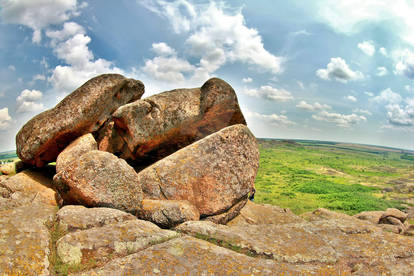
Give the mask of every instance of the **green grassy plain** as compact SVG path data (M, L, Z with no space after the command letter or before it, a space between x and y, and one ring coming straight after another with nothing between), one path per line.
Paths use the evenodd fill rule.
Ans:
M284 141L265 139L259 139L260 155L260 165L255 184L257 190L254 202L271 204L290 209L295 213L299 214L322 207L352 215L367 210L384 210L390 207L405 209L401 199L414 198L414 194L400 194L392 190L395 184L414 183L414 160L409 159L413 154L396 149L359 145L312 141ZM388 187L388 192L383 190Z

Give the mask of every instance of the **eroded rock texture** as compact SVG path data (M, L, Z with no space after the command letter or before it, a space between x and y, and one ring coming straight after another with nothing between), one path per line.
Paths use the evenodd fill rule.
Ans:
M235 125L223 129L178 151L143 170L138 175L138 182L142 187L145 199L187 200L197 208L201 216L216 215L225 212L249 193L253 186L258 167L259 154L255 138L245 125Z
M36 116L26 123L19 132L16 137L17 154L21 160L27 163L41 167L50 162L55 161L57 156L68 144L81 135L97 131L117 108L125 104L140 98L144 92L144 86L140 81L129 79L117 74L104 74L90 80L69 95L53 108L42 113Z
M108 123L98 134L99 149L112 152L130 161L134 161L137 167L141 168L158 160L196 141L225 127L236 124L246 124L238 104L237 97L231 86L221 79L214 78L207 81L201 88L187 89L178 89L158 94L120 107L113 115L113 123Z
M127 164L125 160L121 159L110 153L96 150L92 150L82 155L75 161L68 165L54 177L54 183L64 200L65 204L79 204L91 207L110 207L129 212L134 213L141 209L142 203L142 192L138 177L134 169Z

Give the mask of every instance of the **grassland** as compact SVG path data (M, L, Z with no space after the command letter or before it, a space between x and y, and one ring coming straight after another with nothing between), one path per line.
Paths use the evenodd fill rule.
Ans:
M284 141L259 139L260 155L260 166L255 184L257 191L255 201L259 203L267 203L291 209L298 214L322 207L350 214L354 214L366 210L383 210L389 207L394 207L402 209L406 206L413 205L410 199L414 199L414 189L407 192L407 186L414 182L414 156L412 152L402 151L398 149L328 142L302 141Z

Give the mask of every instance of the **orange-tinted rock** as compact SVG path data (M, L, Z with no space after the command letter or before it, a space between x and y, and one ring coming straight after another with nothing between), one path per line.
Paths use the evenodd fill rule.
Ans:
M85 153L93 150L97 150L97 144L93 136L89 133L82 136L78 138L69 144L58 156L56 162L56 171L57 173L63 170L65 166L69 165L69 164L78 159L81 155Z
M128 165L125 160L120 159L111 153L95 150L86 153L81 156L75 161L68 165L54 177L54 183L62 196L66 204L79 204L91 207L109 207L129 212L134 213L141 208L142 196L142 191L138 181L137 175L133 168Z
M22 206L7 210L0 211L0 275L50 275L50 266L48 257L50 252L50 235L49 230L46 225L52 218L56 211L56 207L35 202L35 203L26 206Z
M226 224L240 214L240 212L245 205L248 200L246 195L246 198L244 198L239 202L233 205L230 209L225 212L221 214L210 216L203 218L203 220L213 222L217 224Z
M144 166L152 163L194 142L225 127L236 124L246 124L239 107L236 94L229 84L222 80L214 78L207 81L201 88L185 89L178 89L158 94L120 107L113 115L114 126L108 125L100 131L98 137L99 149L115 153L128 160L135 160L136 166ZM121 142L125 140L125 145Z
M10 193L10 198L18 202L10 206L23 205L35 202L40 202L44 204L55 206L60 205L60 197L54 189L51 177L44 172L32 170L25 170L13 176L2 182L2 186L6 188Z
M98 130L115 110L120 106L140 98L144 92L144 86L140 81L129 79L117 74L104 74L90 80L69 95L53 108L42 113L36 116L26 123L19 132L16 137L17 154L22 161L40 167L50 162L55 161L57 156L68 144L81 135Z
M258 167L259 154L256 139L246 126L240 124L225 128L194 143L157 162L151 166L141 171L138 175L138 183L143 186L144 198L153 199L187 200L197 208L202 216L215 215L225 212L249 193L253 186Z
M138 217L152 222L163 228L171 228L183 222L188 221L199 220L200 215L196 207L187 201L183 200L154 200L144 199L142 203L142 208L139 213Z

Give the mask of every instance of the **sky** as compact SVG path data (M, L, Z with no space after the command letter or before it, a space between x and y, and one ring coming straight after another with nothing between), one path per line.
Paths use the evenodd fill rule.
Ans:
M145 85L145 97L161 92L178 88L199 87L211 77L218 77L226 81L234 88L249 127L256 137L323 140L389 146L414 150L414 16L414 0L294 0L286 1L264 0L201 1L195 0L122 0L116 1L90 0L0 0L0 151L15 149L15 134L33 116L54 106L67 95L92 77L105 73L119 73L142 81Z

